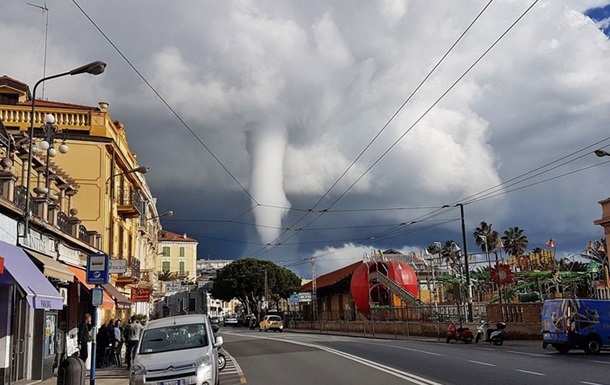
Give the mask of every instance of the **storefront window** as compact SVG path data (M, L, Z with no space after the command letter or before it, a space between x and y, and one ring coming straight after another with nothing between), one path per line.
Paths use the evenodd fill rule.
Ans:
M47 314L46 317L45 327L44 352L44 356L50 356L55 354L56 350L56 344L55 346L56 336L57 314Z

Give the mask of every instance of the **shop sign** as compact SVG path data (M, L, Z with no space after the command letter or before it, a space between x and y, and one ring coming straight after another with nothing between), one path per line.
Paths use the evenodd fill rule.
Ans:
M132 303L139 302L150 302L151 292L152 294L152 288L132 288L131 291L131 301Z

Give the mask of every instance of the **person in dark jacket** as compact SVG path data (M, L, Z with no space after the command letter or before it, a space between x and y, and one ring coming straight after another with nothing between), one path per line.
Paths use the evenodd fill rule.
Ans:
M83 320L79 326L78 336L79 356L83 361L86 361L88 357L88 343L90 339L91 321L91 315L88 313L86 313Z
M108 326L104 324L99 328L96 339L96 367L100 368L108 366L108 363L106 353L106 349L108 348L111 341L110 336L108 332Z

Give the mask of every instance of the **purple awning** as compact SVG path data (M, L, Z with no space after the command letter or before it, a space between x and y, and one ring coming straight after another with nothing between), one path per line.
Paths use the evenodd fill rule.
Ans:
M16 282L26 294L28 303L33 309L60 310L63 308L63 299L61 295L37 267L32 261L22 248L0 241L0 257L4 258L4 263L5 269Z

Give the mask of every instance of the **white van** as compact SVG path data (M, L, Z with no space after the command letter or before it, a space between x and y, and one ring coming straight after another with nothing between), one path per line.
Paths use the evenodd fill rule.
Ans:
M223 345L223 336L215 336L209 318L205 315L196 314L171 317L150 321L143 329L135 357L131 366L129 384L137 385L219 385L218 349Z

